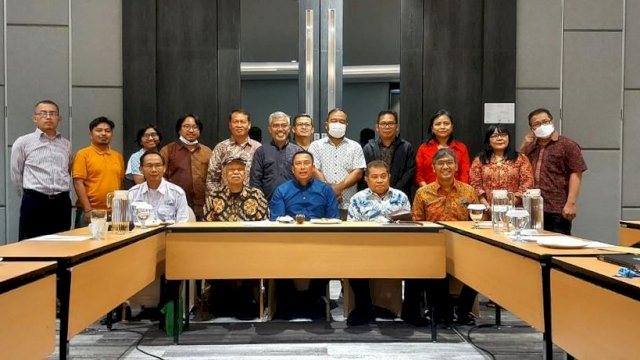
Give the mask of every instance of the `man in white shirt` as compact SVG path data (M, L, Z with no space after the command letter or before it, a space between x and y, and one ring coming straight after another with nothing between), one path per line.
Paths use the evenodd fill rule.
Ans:
M362 148L358 142L346 138L347 115L340 107L330 111L325 122L325 128L328 133L327 138L316 140L309 146L309 151L315 159L316 177L330 185L335 192L340 204L341 219L346 220L347 211L351 197L357 192L357 183L362 178L366 164Z

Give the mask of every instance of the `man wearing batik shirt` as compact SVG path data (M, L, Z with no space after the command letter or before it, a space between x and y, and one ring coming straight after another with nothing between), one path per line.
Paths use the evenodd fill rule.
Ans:
M407 196L401 191L390 187L390 181L391 177L388 165L383 160L374 160L367 165L365 178L368 188L357 193L351 198L348 213L348 220L359 221L374 221L387 222L390 214L399 210L410 211L411 207ZM350 279L349 281L355 296L355 308L347 317L347 326L354 326L368 324L374 320L376 312L372 302L370 291L370 283L377 280L359 279ZM401 301L401 292L393 290L393 284L399 289L399 280L394 280L390 283L386 279L379 282L391 296L395 297L398 303ZM395 313L389 317L396 318ZM392 312L385 309L385 312Z
M325 130L329 133L327 137L313 142L309 148L309 152L314 156L316 170L315 175L318 179L331 185L340 203L340 213L342 220L346 219L350 199L357 191L357 184L363 176L363 171L366 166L364 155L359 143L345 137L348 122L346 113L340 107L330 111L325 122Z
M458 161L455 153L444 147L435 153L432 159L432 166L437 180L417 190L413 205L413 219L417 221L464 221L469 220L467 205L478 201L477 195L473 187L465 183L455 180L455 174L458 168ZM448 280L406 280L405 285L405 295L402 312L402 316L406 321L415 325L426 325L427 321L422 316L420 301L422 297L422 292L426 289L428 298L436 309L436 313L440 315L445 323L449 323L452 317L451 306L448 300ZM474 322L469 314L477 293L465 284L460 295L456 311L459 323L468 324Z
M577 209L577 200L581 185L582 173L587 170L579 145L574 141L560 134L554 129L553 118L547 109L540 108L531 112L528 117L529 125L531 130L526 135L520 151L528 157L533 168L535 186L541 190L544 201L544 230L562 233L567 235L571 235L572 220L576 217Z
M246 159L246 176L244 181L244 185L249 185L251 164L256 149L262 145L249 137L249 130L251 127L251 120L248 112L242 109L233 109L229 116L229 129L231 133L231 137L217 144L213 150L209 163L206 181L206 190L208 195L221 186L224 182L223 169L223 160L230 158L236 158L241 157Z
M253 221L268 220L268 203L259 189L245 185L245 180L248 176L246 168L247 160L241 157L224 159L223 164L223 176L225 180L224 184L211 192L207 197L205 202L204 211L206 221ZM208 303L211 314L218 316L230 316L245 320L253 319L259 316L259 280L217 280L208 281L211 287L210 294L213 294Z

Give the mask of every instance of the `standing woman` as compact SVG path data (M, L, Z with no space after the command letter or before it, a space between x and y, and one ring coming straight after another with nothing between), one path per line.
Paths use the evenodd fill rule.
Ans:
M188 114L178 119L176 126L176 132L179 136L179 139L163 147L160 152L166 161L166 167L165 178L171 182L179 186L185 191L188 203L199 221L203 218L203 208L205 197L205 184L209 161L212 154L212 149L198 142L203 126L203 125L196 115Z
M527 157L523 154L516 152L510 141L509 131L501 125L491 125L486 132L484 139L484 150L473 160L470 173L470 183L476 191L479 197L479 201L489 208L491 202L492 190L499 189L505 189L515 194L516 205L522 205L522 196L526 190L534 185L532 167Z
M468 151L466 145L454 139L453 130L453 119L451 115L447 110L441 109L434 114L431 119L428 131L431 137L428 141L419 147L416 156L416 173L415 180L418 187L422 187L436 180L436 176L433 170L432 163L433 156L439 149L446 148L450 150L456 155L458 162L458 169L454 175L456 180L466 183L469 183L469 172L470 164Z
M140 170L140 159L143 154L148 151L158 151L162 136L159 130L153 125L150 124L137 131L136 142L141 148L140 150L132 154L128 161L125 176L128 179L132 180L135 184L139 184L145 181L145 179Z

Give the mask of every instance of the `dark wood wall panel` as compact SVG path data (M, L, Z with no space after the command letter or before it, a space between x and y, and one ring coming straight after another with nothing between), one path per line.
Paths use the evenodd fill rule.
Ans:
M483 102L488 103L515 103L516 69L516 1L508 0L484 0L484 35L483 74ZM515 125L507 125L513 137L515 136ZM520 139L511 138L513 145L517 147Z
M218 0L218 102L218 110L217 123L218 129L216 142L220 141L229 136L228 123L228 114L232 109L240 107L241 103L240 52L240 38L241 34L240 27L240 1L236 0Z
M138 146L135 142L135 137L137 130L146 124L155 124L157 117L156 90L156 0L122 1L123 13L123 122L123 134L125 157L138 150Z
M422 129L424 120L422 107L423 89L423 27L424 17L423 0L401 0L401 52L400 111L401 124L400 129L401 136L416 146L422 141Z
M157 82L158 124L168 140L176 137L175 124L178 118L187 113L195 113L205 125L201 135L201 142L208 145L214 144L217 139L217 125L216 120L218 116L217 89L218 62L217 55L217 2L208 0L157 0Z
M467 144L472 154L478 150L481 142L482 102L482 50L483 10L481 1L453 0L448 1L432 0L424 0L424 65L423 69L424 83L423 105L425 121L423 129L423 137L427 137L428 120L438 109L445 108L453 114L455 136Z

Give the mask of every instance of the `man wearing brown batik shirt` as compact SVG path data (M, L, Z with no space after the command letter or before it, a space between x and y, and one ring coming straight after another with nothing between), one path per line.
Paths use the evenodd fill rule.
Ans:
M533 168L535 186L541 190L544 201L544 229L569 235L571 231L571 222L576 217L577 209L577 200L581 184L582 173L587 170L579 145L574 141L557 133L554 128L553 118L548 109L540 108L531 112L528 117L530 130L525 137L520 150L523 154L527 155Z

